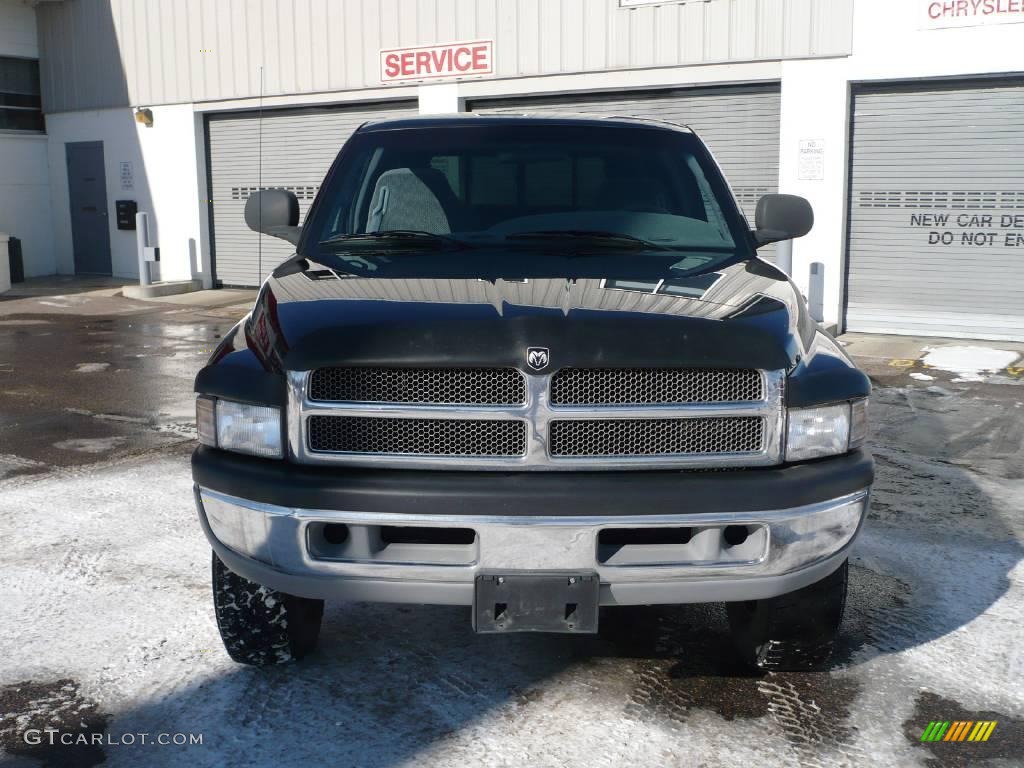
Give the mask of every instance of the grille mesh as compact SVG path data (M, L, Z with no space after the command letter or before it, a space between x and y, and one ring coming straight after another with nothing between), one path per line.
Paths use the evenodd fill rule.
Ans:
M486 405L515 405L524 403L526 398L525 379L519 371L509 368L323 368L313 371L310 381L310 398L318 401Z
M485 456L512 457L525 455L526 445L526 423L519 420L478 420L381 418L314 415L307 420L310 450L318 452L337 452L400 455L461 456Z
M737 453L756 452L762 449L764 425L761 417L713 417L712 418L664 419L557 420L550 423L550 454L557 457L618 456L638 456Z
M759 371L750 369L593 369L567 368L555 373L551 383L551 401L553 405L663 405L705 402L737 402L762 400L764 396L763 380Z

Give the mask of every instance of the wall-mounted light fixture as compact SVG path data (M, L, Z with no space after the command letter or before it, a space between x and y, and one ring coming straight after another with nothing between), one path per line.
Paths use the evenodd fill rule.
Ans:
M152 127L154 122L152 110L148 108L136 108L135 113L135 121L148 127Z

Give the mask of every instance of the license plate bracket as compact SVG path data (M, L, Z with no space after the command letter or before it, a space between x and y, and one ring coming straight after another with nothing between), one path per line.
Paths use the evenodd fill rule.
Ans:
M483 573L477 576L475 583L473 629L479 633L538 632L573 633L597 633L600 585L598 574L591 572L530 572Z

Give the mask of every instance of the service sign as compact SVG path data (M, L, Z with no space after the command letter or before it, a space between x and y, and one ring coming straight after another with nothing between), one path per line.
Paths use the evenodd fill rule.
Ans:
M416 81L443 78L453 78L493 74L493 41L480 41L380 50L380 78L383 83L406 81Z
M933 29L1015 23L1024 23L1024 0L919 0L923 15L919 22L922 29Z

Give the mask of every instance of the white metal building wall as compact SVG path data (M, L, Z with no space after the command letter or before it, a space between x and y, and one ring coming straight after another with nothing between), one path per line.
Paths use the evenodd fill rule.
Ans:
M293 191L299 199L301 222L326 173L341 147L359 125L367 121L416 114L415 101L300 111L294 110L265 112L262 117L253 112L210 115L207 131L209 187L212 199L212 233L214 274L221 285L258 286L275 266L294 252L294 247L282 240L253 232L244 223L244 207L250 193L259 188L284 188Z
M654 118L688 125L696 131L713 152L749 221L753 223L757 200L765 194L777 191L779 171L780 91L777 84L601 94L568 94L553 96L473 101L469 106L471 110L481 112L569 112ZM770 257L771 249L762 249L762 255Z
M494 76L502 78L659 67L843 56L851 54L853 0L677 0L622 8L617 0L286 0L69 0L37 3L43 103L47 113L130 105L160 105L380 87L379 52L383 49L473 40L494 40Z
M852 331L1024 340L1024 151L1024 80L1011 81L952 83L883 88L855 92L852 123L845 327Z

